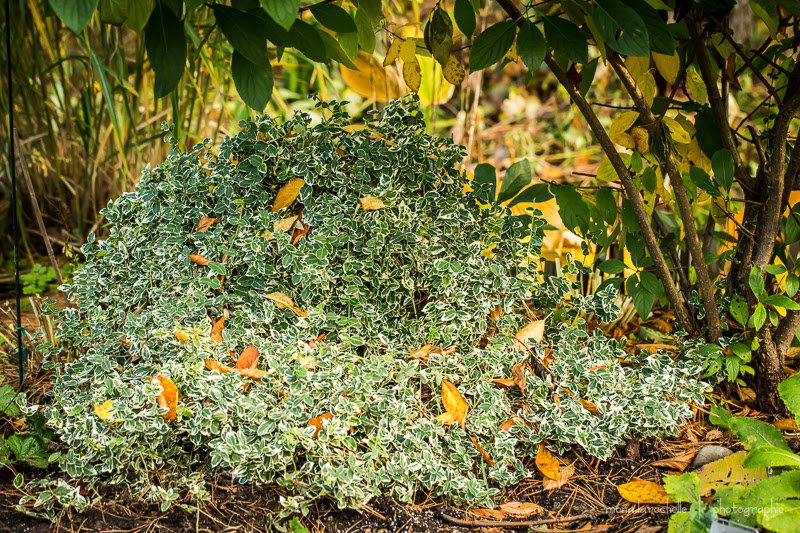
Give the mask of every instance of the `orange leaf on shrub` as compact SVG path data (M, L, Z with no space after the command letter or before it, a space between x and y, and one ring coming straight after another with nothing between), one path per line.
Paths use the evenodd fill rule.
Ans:
M212 224L217 223L222 221L218 219L205 216L202 216L198 224L197 231L198 233L202 233L208 231Z
M333 417L332 413L328 412L313 418L308 421L307 427L315 427L315 431L311 437L316 438L323 426L323 421L332 419Z
M301 189L305 182L302 178L294 178L280 188L275 198L272 210L273 213L290 206L297 198Z
M231 373L234 369L230 367L223 365L217 361L206 359L204 362L206 368L210 370L217 370L221 373Z
M265 295L266 298L271 300L275 302L278 308L288 308L292 310L295 314L301 317L307 318L308 314L296 307L293 302L291 298L284 294L279 292L273 292Z
M158 407L167 408L168 412L163 415L164 420L175 420L177 412L178 390L176 386L172 380L160 375L155 378L150 379L152 383L159 382L161 385L163 390L157 397Z
M191 254L190 253L189 258L192 262L201 266L206 266L210 262L208 259L201 255L195 254Z
M235 369L255 369L257 365L260 355L255 346L251 344L245 349L239 357L235 365Z
M542 444L540 444L535 463L537 467L544 476L548 478L555 479L559 478L559 463L557 458Z
M246 368L244 369L235 369L234 372L238 372L241 376L247 377L257 382L261 382L262 378L268 375L269 372L253 368Z
M442 380L442 399L446 412L438 416L437 419L441 420L443 424L448 425L457 421L464 430L466 417L469 407L467 403L453 384L446 380Z
M511 417L499 425L498 431L509 431L512 426L518 425L523 426L524 422L521 418L517 417Z
M473 444L476 449L482 456L486 463L491 467L495 465L495 462L491 456L480 444L475 437L470 437Z
M183 331L175 331L174 334L179 341L184 342L188 340L188 334Z
M224 328L225 317L224 313L218 320L214 322L210 334L210 338L215 341L219 343L223 342L222 332Z

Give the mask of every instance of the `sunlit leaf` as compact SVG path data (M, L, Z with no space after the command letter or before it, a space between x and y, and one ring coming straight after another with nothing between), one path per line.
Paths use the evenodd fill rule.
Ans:
M446 412L436 418L440 420L446 425L458 422L463 429L465 426L465 421L469 406L455 386L447 380L442 380L442 401L445 408Z
M276 212L291 205L296 199L305 182L302 178L294 178L280 188L273 203L272 212Z

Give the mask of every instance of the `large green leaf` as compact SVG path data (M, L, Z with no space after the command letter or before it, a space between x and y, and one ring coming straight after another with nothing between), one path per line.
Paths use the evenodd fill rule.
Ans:
M50 4L53 10L64 23L73 31L77 33L81 32L91 19L98 5L98 0L50 0Z
M745 459L743 465L748 468L791 466L800 467L800 456L786 449L770 446L760 446L751 450Z
M604 221L608 224L612 224L616 221L618 210L617 203L612 192L608 189L599 189L595 197L597 204L598 210Z
M589 224L589 210L587 205L581 194L572 187L568 185L559 184L551 186L551 190L555 196L559 211L560 216L567 229L574 232L578 227L583 230L587 228Z
M585 63L588 58L588 46L586 38L578 26L568 20L557 17L543 17L544 32L547 39L547 43L553 50L555 58L559 63L565 66L571 61L578 63Z
M261 5L266 12L275 22L288 31L297 19L300 4L300 0L260 0Z
M238 93L242 99L248 106L257 111L263 111L270 99L274 83L272 67L268 61L258 64L250 61L244 56L234 49L231 66L231 74Z
M733 183L734 175L734 163L732 155L727 149L716 151L712 158L712 169L716 180L726 191L730 191Z
M100 0L98 8L101 22L115 25L122 25L128 17L130 5L129 0Z
M320 2L312 5L309 9L316 19L324 26L336 32L346 33L357 32L357 28L353 19L345 9L331 3Z
M637 285L637 289L632 296L634 306L639 316L644 320L649 316L655 301L655 295L640 285Z
M503 178L501 187L497 198L499 202L504 202L511 199L515 196L525 187L531 183L532 178L532 174L529 161L524 159L513 163L506 172Z
M520 29L517 36L517 51L519 56L527 68L531 71L537 70L542 63L546 55L547 47L545 40L540 30L531 21L527 20Z
M655 52L671 56L675 51L677 44L667 25L657 10L652 7L642 0L623 0L624 3L630 7L640 16L646 27L649 39L649 49Z
M730 312L732 317L740 324L745 327L748 319L748 307L746 302L741 296L736 296L731 300L730 307Z
M526 188L515 197L507 206L512 207L520 203L525 203L529 202L536 203L541 203L553 198L553 196L549 189L549 185L544 183L539 183Z
M711 179L711 177L702 169L691 165L689 174L691 180L696 186L714 196L721 196L721 193L716 185Z
M458 27L467 38L473 37L472 36L476 27L476 17L475 12L469 0L455 0L454 9L454 18Z
M781 382L779 386L779 393L784 403L790 412L798 419L800 419L800 374L795 374Z
M375 34L370 17L362 7L359 7L356 11L354 19L358 28L358 42L362 49L369 54L371 54L375 51L376 43L376 39Z
M469 62L470 72L478 71L493 65L501 60L508 51L513 43L516 33L516 25L514 21L505 21L494 24L485 30L474 40L470 51Z
M149 62L155 73L154 93L156 98L162 98L171 92L178 84L183 73L186 61L186 41L183 24L170 8L159 2L153 10L145 27L145 46Z
M695 471L690 473L685 473L679 476L665 474L663 477L664 488L667 494L673 502L681 502L692 503L698 500L700 497L701 480Z
M295 48L301 52L312 61L319 62L325 61L328 56L326 52L326 44L322 37L329 34L319 31L304 21L298 19L289 31L289 45ZM345 63L349 68L355 68L349 65ZM345 54L344 58L349 61Z
M730 429L748 451L761 446L773 446L790 452L790 450L783 437L780 430L771 425L755 419L746 417L733 417L729 422Z
M266 38L257 18L232 7L216 4L212 5L218 26L235 50L251 62L255 64L262 64L267 61Z
M489 185L489 198L484 199L493 203L496 198L497 184L495 167L487 163L481 163L476 166L474 173L473 183L477 185L480 184L485 184Z
M646 25L637 12L623 3L619 0L595 0L592 5L592 17L606 44L614 50L626 56L649 56L649 46L650 40Z
M327 56L353 70L359 70L353 62L348 56L338 41L332 36L324 31L320 30L316 32L324 44L324 50ZM301 49L304 53L306 52Z
M152 0L128 0L128 15L124 23L126 27L130 28L138 33L142 31L146 24L152 8Z
M761 301L762 303L771 305L782 308L788 310L800 310L800 304L799 304L790 298L784 295L780 294L776 294L765 297Z

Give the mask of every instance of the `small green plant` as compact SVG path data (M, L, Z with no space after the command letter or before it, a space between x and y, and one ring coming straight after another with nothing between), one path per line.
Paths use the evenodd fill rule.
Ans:
M752 418L734 416L723 408L712 407L710 421L719 427L731 430L748 452L742 463L743 468L766 468L769 477L751 486L737 485L724 487L717 490L712 501L706 505L701 499L700 480L697 473L687 473L680 476L664 475L664 482L667 493L675 501L691 503L690 511L677 513L671 518L670 531L685 531L691 523L691 532L708 532L715 516L726 516L737 522L750 526L758 526L777 533L788 533L797 531L797 511L800 507L800 456L791 450L780 431L773 426ZM780 383L779 393L786 406L796 417L800 417L800 374L796 374Z
M0 467L6 467L18 463L26 463L37 468L45 468L60 457L60 453L48 454L48 443L54 439L54 432L46 426L46 420L41 412L36 412L26 417L27 432L17 432L9 436L0 436ZM0 386L0 417L17 417L25 407L25 395L17 393L10 385Z
M39 295L46 292L52 288L55 289L52 284L56 279L56 275L52 268L47 267L39 263L34 263L32 269L28 272L24 274L20 274L20 280L22 284L23 295Z

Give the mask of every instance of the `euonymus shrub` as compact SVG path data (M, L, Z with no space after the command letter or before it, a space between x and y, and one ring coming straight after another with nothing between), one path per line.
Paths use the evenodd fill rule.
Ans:
M519 314L519 301L552 289L536 285L529 256L539 254L541 219L510 216L506 208L477 203L482 186L471 192L459 167L465 152L449 140L428 136L416 102L391 104L368 129L353 128L339 104L318 104L327 118L316 124L304 113L280 124L268 116L240 123L242 130L214 151L209 140L184 153L175 150L160 167L145 170L137 190L110 203L103 213L112 227L108 240L85 244L86 263L66 289L78 307L64 312L59 338L80 356L55 373L49 422L69 448L60 463L70 477L122 484L168 503L184 488L202 498L202 473L221 472L241 481L277 482L298 494L290 506L327 493L344 506L356 506L381 493L408 502L417 489L485 506L501 487L531 474L521 462L544 440L562 451L575 443L604 458L629 435L646 436L673 428L688 411L682 401L696 397L692 372L661 355L642 358L624 369L616 360L626 355L616 341L585 333L583 314L614 315L613 293L567 302L569 294L554 295L575 312L569 326L551 319L555 361L545 377L528 376L526 390L498 388L490 383L529 356L515 349L511 337L528 319ZM442 425L442 380L453 382L469 405L465 428ZM251 344L259 351L258 380L209 368L231 364ZM164 385L177 386L178 405L163 407ZM474 437L494 459L493 467L482 459L469 437ZM428 344L440 346L426 357L412 357L410 352ZM598 405L599 414L591 414L578 402L581 397ZM574 392L552 397L557 384ZM511 417L518 417L507 431L497 428Z

